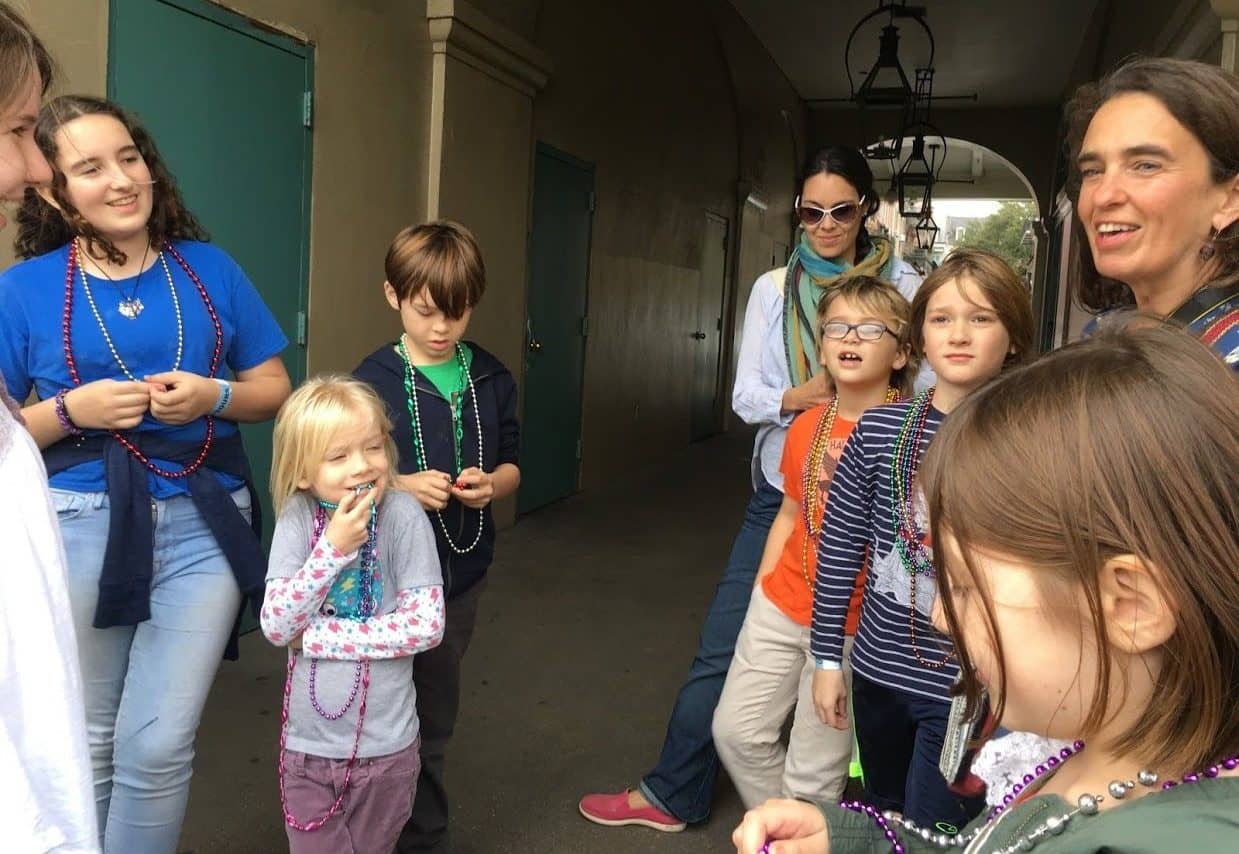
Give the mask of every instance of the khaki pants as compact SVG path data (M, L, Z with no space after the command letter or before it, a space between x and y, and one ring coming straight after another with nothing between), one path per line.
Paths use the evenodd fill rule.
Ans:
M746 808L752 808L770 798L795 797L823 803L839 799L846 785L853 748L852 730L836 730L818 719L812 700L814 662L809 650L809 628L798 625L777 608L767 597L759 584L753 594L713 721L715 747ZM781 743L782 728L791 709L795 709L788 747ZM850 688L850 636L844 648L844 672Z

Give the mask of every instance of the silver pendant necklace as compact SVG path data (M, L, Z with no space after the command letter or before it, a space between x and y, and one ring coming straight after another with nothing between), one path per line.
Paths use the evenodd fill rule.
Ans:
M141 277L145 267L145 262L148 256L150 245L148 240L135 280L132 291L128 294L88 252L83 251L83 256L89 259L95 267L112 285L120 293L121 299L118 305L117 312L123 317L130 320L136 319L146 307L137 295Z
M122 299L118 306L118 313L128 319L134 319L144 310L144 305L140 299L135 296L130 298Z
M78 264L78 269L87 301L107 347L114 360L128 379L135 382L139 381L121 357L99 311L83 265ZM161 250L157 256L157 262L163 266L170 292L176 320L176 332L177 344L175 360L171 370L176 371L180 370L183 353L183 320L179 300L174 282L163 252ZM142 308L139 300L138 314ZM134 316L124 315L132 320ZM117 309L123 314L123 309Z

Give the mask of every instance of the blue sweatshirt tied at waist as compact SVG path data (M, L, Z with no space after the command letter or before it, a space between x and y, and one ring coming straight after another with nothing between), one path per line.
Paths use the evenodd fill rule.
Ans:
M147 468L111 436L97 435L76 440L65 439L42 451L49 475L103 457L110 511L108 538L99 585L99 598L92 625L96 628L135 625L150 618L150 591L153 575L154 531ZM244 599L249 599L256 615L263 597L266 563L260 540L262 526L261 509L239 433L216 438L200 469L186 478L190 496L229 563ZM170 440L147 433L126 436L146 457L170 461L187 467L200 453L201 443ZM244 479L252 500L252 519L248 523L213 470ZM236 627L224 657L237 659Z

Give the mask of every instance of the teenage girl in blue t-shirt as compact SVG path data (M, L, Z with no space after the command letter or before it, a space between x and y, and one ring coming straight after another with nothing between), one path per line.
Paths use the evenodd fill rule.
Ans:
M0 275L0 374L15 400L38 399L22 410L30 431L43 451L67 556L71 606L80 653L99 828L105 852L174 852L187 802L194 738L209 688L246 598L261 594L264 573L249 471L235 423L270 419L291 390L279 355L288 342L243 271L224 252L206 243L146 132L112 103L90 97L63 97L43 107L34 135L53 170L52 183L28 195L19 213L18 256L27 259Z

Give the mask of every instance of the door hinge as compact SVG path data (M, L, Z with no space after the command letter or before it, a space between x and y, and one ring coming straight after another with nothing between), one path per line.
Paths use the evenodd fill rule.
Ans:
M303 126L308 129L313 127L313 92L308 90L303 93L303 103L302 116Z
M590 191L588 199L589 209L591 213L595 211L596 207L596 194L594 191Z
M307 316L305 311L298 311L296 317L296 341L298 345L305 346L307 341Z
M583 338L587 337L589 333L589 319L587 315L582 315L580 323L580 333Z

